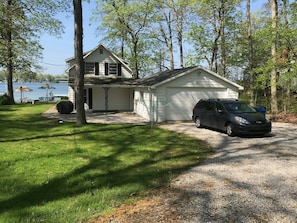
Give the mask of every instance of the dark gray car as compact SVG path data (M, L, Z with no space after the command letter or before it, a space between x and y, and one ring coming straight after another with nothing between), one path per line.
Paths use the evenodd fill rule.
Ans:
M192 119L195 123L196 127L207 127L224 131L230 136L239 135L264 135L271 132L271 121L265 117L265 114L259 112L254 108L245 102L229 99L202 99L197 103L193 109Z

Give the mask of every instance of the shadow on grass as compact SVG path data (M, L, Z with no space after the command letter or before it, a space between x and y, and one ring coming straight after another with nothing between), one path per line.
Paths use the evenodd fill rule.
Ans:
M202 142L198 143L196 139L189 138L188 146L184 144L187 139L180 140L182 136L158 129L153 130L148 126L122 125L101 125L93 124L91 129L77 128L73 132L65 134L54 134L50 136L43 135L27 137L20 139L12 139L11 141L38 139L46 138L71 136L75 135L80 138L74 143L75 147L73 151L81 154L84 149L81 145L85 142L100 142L99 146L92 150L104 150L105 148L100 148L100 144L109 145L110 151L104 156L93 156L86 154L82 154L86 161L85 165L76 167L70 172L58 177L53 178L41 184L31 185L26 188L19 194L5 200L0 201L0 213L8 212L21 213L27 208L44 205L50 202L86 194L91 195L96 191L106 188L123 188L121 194L115 195L127 199L131 193L138 193L138 191L133 191L129 185L137 185L137 188L141 188L156 187L168 182L173 173L178 173L197 164L209 154L208 146Z

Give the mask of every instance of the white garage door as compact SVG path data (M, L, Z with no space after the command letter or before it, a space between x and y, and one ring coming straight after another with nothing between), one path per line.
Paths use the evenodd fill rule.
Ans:
M166 111L166 119L169 120L191 120L192 116L192 110L195 105L200 99L205 98L224 98L227 96L226 89L218 88L167 88L167 97L168 105Z

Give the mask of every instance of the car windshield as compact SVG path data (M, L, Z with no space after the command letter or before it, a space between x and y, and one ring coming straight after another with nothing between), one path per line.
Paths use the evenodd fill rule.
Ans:
M246 113L255 112L257 111L252 107L246 103L242 102L232 102L230 103L224 103L225 108L230 112L237 113L244 113L242 112Z

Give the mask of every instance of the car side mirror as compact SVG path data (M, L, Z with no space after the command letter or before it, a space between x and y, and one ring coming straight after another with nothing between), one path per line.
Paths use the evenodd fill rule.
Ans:
M225 112L221 109L216 110L219 112L217 113L223 114Z

